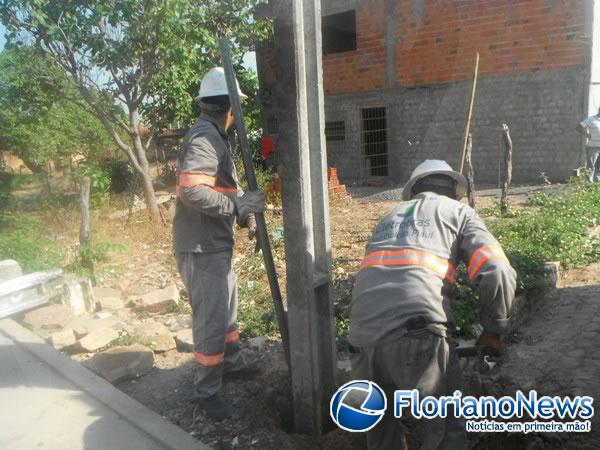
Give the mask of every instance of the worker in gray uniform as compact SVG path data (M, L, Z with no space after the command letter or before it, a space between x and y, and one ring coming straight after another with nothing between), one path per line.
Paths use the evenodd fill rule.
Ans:
M240 189L227 132L234 123L224 71L219 67L210 70L202 80L198 99L202 112L197 121L184 137L178 161L176 210L173 227L174 245L178 266L192 305L194 354L198 366L195 377L196 412L203 411L212 419L219 421L231 416L231 407L221 393L222 377L249 377L258 371L246 362L240 352L237 318L237 291L232 266L232 251L234 243L234 227L236 222L241 226L251 226L254 213L264 211L264 193L258 190L245 193ZM237 87L241 99L246 96Z
M427 159L415 169L403 191L403 201L381 220L374 231L355 281L350 314L351 322L349 336L353 378L375 381L387 392L389 406L395 389L419 389L421 397L448 395L461 388L461 375L454 346L448 335L448 329L452 321L450 306L457 264L462 261L466 264L470 278L477 286L480 302L480 321L484 330L476 345L480 348L503 354L504 348L500 335L508 331L510 311L516 284L516 273L511 267L500 245L487 229L473 209L458 201L466 191L466 179L443 161ZM426 420L422 450L461 450L467 447L465 428L461 420L450 417ZM405 430L399 419L394 419L391 406L382 421L367 434L368 449L407 449Z

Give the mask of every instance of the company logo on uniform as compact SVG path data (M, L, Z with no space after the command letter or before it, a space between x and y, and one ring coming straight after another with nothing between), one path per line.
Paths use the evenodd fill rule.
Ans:
M416 204L414 201L405 211L397 213L396 216L403 217L409 217L413 214Z
M387 400L384 392L376 383L366 380L355 380L343 385L333 396L330 403L330 414L334 422L341 428L347 431L354 432L363 432L371 429L382 419L387 407Z

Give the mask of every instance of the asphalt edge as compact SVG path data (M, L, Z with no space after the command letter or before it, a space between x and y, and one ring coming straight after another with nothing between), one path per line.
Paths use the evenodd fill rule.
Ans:
M16 343L20 344L27 350L89 395L115 412L125 420L151 437L167 449L180 450L192 449L203 450L210 450L211 448L191 436L183 430L149 409L134 399L126 395L111 384L93 373L80 364L52 348L41 338L11 319L1 319L0 324L0 332Z

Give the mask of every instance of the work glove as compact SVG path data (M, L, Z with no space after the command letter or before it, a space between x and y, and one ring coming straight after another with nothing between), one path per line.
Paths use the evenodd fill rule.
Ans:
M245 192L242 196L235 198L235 202L237 214L237 220L240 225L244 227L249 217L253 213L263 212L265 207L265 202L264 191L259 190Z
M475 345L479 350L481 354L488 354L491 356L502 356L506 351L506 347L501 338L499 334L486 331L483 332L477 341Z

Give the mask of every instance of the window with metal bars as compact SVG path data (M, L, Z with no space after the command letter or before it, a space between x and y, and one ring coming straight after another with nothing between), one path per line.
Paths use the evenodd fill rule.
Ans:
M338 141L345 141L345 121L330 121L325 123L325 136L327 142Z
M388 139L387 132L386 107L361 108L362 128L362 159L361 164L363 176L368 177L388 177Z

